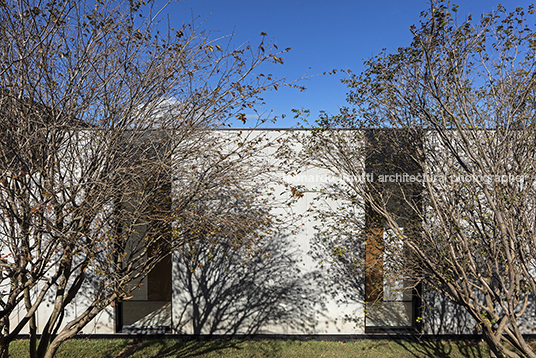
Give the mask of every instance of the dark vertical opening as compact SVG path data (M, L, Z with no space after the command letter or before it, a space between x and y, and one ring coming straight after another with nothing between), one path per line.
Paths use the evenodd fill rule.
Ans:
M165 255L154 267L149 273L147 277L147 301L171 301L172 293L172 265L170 248L171 246L172 232L171 221L168 219L171 212L171 181L164 177L165 182L155 195L153 203L150 204L149 213L149 217L154 219L148 221L148 230L147 235L151 235L155 237L154 243L149 247L148 254L150 258L153 254Z
M377 214L375 215L370 208L367 211L367 229L365 251L365 302L374 302L383 299L383 279L384 275L383 264L383 228Z
M416 238L420 235L422 211L421 205L422 183L410 181L408 176L422 174L422 131L407 129L374 129L366 131L367 147L365 162L366 172L372 174L373 181L368 189L377 199L380 207L385 206L405 235ZM366 209L365 226L366 237L365 258L365 299L367 306L365 329L366 333L382 332L389 330L420 330L422 326L421 320L416 319L421 316L420 285L396 295L384 291L392 282L384 268L384 233L386 229L384 217L375 210L370 202ZM404 288L411 287L411 279L405 278L401 284ZM385 180L389 176L395 180ZM403 255L402 260L410 257Z
M171 177L164 173L160 175L156 175L146 182L148 186L143 189L150 197L143 206L139 208L140 214L136 223L141 228L142 235L135 239L140 240L146 240L149 244L146 258L149 263L156 258L161 258L154 265L145 278L140 288L133 291L130 299L120 302L116 302L116 331L127 333L161 333L168 332L171 326L172 274L171 244L172 231L171 208L172 204L171 191Z
M172 269L171 254L168 254L159 262L155 266L149 273L147 279L148 292L147 293L148 297L147 298L148 301L171 301L172 295L172 282L171 275ZM152 250L148 250L150 255Z

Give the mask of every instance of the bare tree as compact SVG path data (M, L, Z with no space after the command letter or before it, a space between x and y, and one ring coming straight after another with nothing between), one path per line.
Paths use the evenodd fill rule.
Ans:
M529 22L535 10L518 8L509 14L501 7L477 20L457 18L457 8L441 1L432 1L429 10L422 13L420 27L412 27L413 43L391 54L383 52L365 62L366 70L343 81L351 88L348 97L349 106L338 115L319 119L318 129L304 139L305 149L302 153L308 164L329 169L343 181L323 189L326 195L339 197L363 209L366 219L349 221L334 212L322 215L342 234L324 238L338 258L355 258L346 253L352 249L341 242L351 225L366 246L366 255L351 262L362 271L369 255L384 256L379 278L396 275L408 285L424 284L465 309L475 322L494 355L510 357L536 356L522 335L522 325L528 314L528 307L534 307L535 281L535 153L535 82L536 76L535 33ZM385 299L385 286L367 299ZM363 176L374 173L373 181ZM397 240L387 240L386 232Z
M28 324L31 357L52 357L62 342L74 336L103 309L128 296L137 285L173 248L195 239L211 238L212 245L222 241L228 246L255 248L255 241L272 220L268 209L254 221L239 215L230 215L233 206L261 206L265 204L250 197L271 167L254 156L266 142L261 136L244 133L214 134L213 130L234 119L245 120L244 108L251 108L260 100L259 95L264 90L282 85L281 81L257 72L258 66L267 62L282 63L277 47L263 38L258 47L233 48L231 40L215 39L198 29L193 21L175 30L167 26L161 33L160 11L136 1L87 3L78 1L44 2L27 0L0 2L0 217L0 352L7 358L9 344ZM52 301L52 309L37 345L35 313L46 299ZM65 307L78 298L82 292L90 298L84 311L64 322ZM10 327L10 316L22 305L24 312L21 320Z

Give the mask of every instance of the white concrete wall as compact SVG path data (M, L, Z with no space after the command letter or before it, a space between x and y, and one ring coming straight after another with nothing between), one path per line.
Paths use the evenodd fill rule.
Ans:
M233 285L240 285L238 277L227 277L229 287L220 292L234 292L234 301L225 307L226 312L215 303L210 304L199 303L197 309L211 309L215 311L213 315L206 318L206 324L201 327L196 322L196 313L192 304L194 300L192 293L176 284L184 279L185 267L179 263L180 251L176 252L173 261L174 288L172 307L173 312L172 317L175 333L251 333L280 334L364 334L364 308L362 299L344 302L343 297L334 297L327 292L333 283L326 271L321 269L311 254L311 242L317 232L313 227L317 224L309 210L317 193L309 192L289 206L281 205L290 195L285 180L293 180L284 173L285 164L274 155L280 143L288 137L289 133L282 131L253 131L253 136L266 136L265 140L274 144L265 148L259 156L259 164L282 166L276 173L277 179L268 184L264 183L263 192L274 206L272 214L288 219L292 218L296 220L290 229L280 231L268 239L273 241L267 244L268 250L271 243L279 251L267 259L244 261L248 266L232 266L246 277L252 271L265 282L258 282L254 279L247 282L250 286L263 287L255 291L250 287L238 288L250 297L242 297L233 290ZM315 169L300 173L300 177L291 184L302 184L309 191L324 184L329 172ZM279 297L280 303L271 301L266 309L276 310L278 314L262 316L262 307L247 307L243 301L260 299L251 295L268 295L281 291L286 291ZM276 265L279 259L286 264L269 278L263 276L263 266L268 273L271 265ZM243 311L249 309L251 316L237 324L237 319ZM219 131L218 135L229 136L237 135L238 131ZM216 322L217 315L229 314L227 322ZM314 203L314 205L327 205L328 203ZM278 253L287 255L285 257L277 256ZM224 301L224 293L219 296Z

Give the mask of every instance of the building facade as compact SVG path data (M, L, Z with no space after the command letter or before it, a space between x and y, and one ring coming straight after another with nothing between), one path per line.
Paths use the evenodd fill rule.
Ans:
M389 271L387 253L377 249L376 242L392 240L391 232L378 223L372 212L357 199L352 215L364 224L360 227L371 229L374 235L365 242L356 242L353 257L360 258L364 264L352 277L339 262L330 262L322 251L322 236L326 223L318 214L319 210L346 210L345 204L335 198L327 199L321 196L321 188L341 180L328 170L313 166L294 173L279 153L280 146L292 141L296 131L267 130L253 131L247 135L261 137L267 143L259 154L259 163L273 168L268 181L262 181L263 188L256 194L267 197L267 203L272 203L271 215L282 218L280 227L274 227L264 239L257 255L252 255L243 249L225 250L216 245L200 243L173 251L158 264L132 293L131 297L107 308L84 329L85 334L139 333L166 333L194 335L272 334L283 335L353 335L392 332L438 334L465 334L478 333L478 327L464 311L427 288L386 275ZM377 155L361 159L365 174L376 176L393 174L388 163L403 166L407 175L423 174L383 144L392 140L389 135L370 132L368 143L379 141ZM85 308L84 297L79 297L65 309L65 320ZM45 325L49 303L42 306L37 313L37 326ZM168 193L171 205L179 187L178 180L172 176ZM410 230L419 224L407 219L400 219L401 230ZM533 314L521 324L526 333L532 333ZM218 136L243 135L241 130L215 131ZM404 213L404 204L394 200L392 204ZM11 317L15 323L23 313L22 309ZM140 239L148 229L145 227L139 230ZM86 293L92 290L90 281ZM418 187L413 195L420 195Z

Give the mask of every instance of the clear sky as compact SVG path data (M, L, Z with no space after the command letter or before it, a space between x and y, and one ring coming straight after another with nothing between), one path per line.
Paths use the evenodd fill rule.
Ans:
M412 24L418 25L421 11L429 8L428 0L222 0L181 0L168 6L165 12L169 14L171 24L177 26L199 16L197 21L203 21L202 27L213 32L216 37L234 33L237 44L249 41L253 44L259 44L261 31L267 33L267 37L275 40L279 49L290 47L291 51L284 55L284 65L271 65L266 71L291 80L337 69L351 69L354 73L363 71L363 62L385 48L394 53L398 47L410 45L412 37L409 29ZM269 92L263 96L266 102L264 111L280 118L283 113L287 117L267 126L285 128L295 125L291 108L308 109L315 118L321 110L335 114L340 107L345 105L347 89L340 81L343 73L327 76L314 76L299 83L307 87L305 92L287 89ZM510 12L519 6L526 7L534 1L523 0L459 0L450 2L459 5L460 16L477 15L491 11L501 4ZM157 5L165 2L157 0Z

